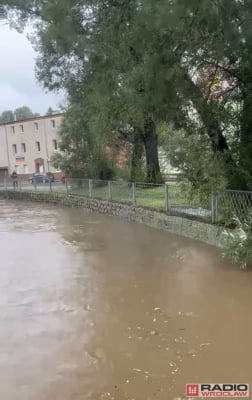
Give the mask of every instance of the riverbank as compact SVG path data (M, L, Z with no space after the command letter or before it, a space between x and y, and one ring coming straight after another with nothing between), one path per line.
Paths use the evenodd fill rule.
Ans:
M170 215L160 212L132 205L123 204L116 202L107 201L75 195L62 193L38 192L3 190L2 189L0 196L12 200L28 201L57 204L69 207L81 207L90 211L120 218L133 222L140 223L153 228L180 235L187 238L194 239L213 246L222 247L224 242L223 233L224 229L222 227L178 216Z
M1 316L1 371L0 400L52 400L86 399L88 394L89 400L136 399L167 400L184 399L185 382L203 382L209 377L234 382L239 379L251 384L251 328L252 275L231 266L229 260L221 257L217 248L136 223L128 223L121 219L89 212L83 208L64 207L57 204L26 201L0 199L0 243L1 265L0 294ZM234 368L230 368L230 353L236 360Z

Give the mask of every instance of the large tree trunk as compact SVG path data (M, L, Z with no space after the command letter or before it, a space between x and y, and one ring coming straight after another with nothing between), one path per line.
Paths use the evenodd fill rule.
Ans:
M222 157L224 164L224 172L227 182L228 188L233 189L239 189L245 186L241 182L240 173L230 151L227 141L215 112L214 109L215 104L208 103L208 102L204 97L201 90L193 81L187 73L183 76L185 77L186 86L185 84L186 95L192 102L199 115L201 121L205 128L207 134L210 140L211 146L214 154L219 155Z
M145 121L144 126L143 140L145 149L146 157L146 162L147 174L146 178L147 182L156 183L161 183L162 181L160 170L158 151L158 140L155 123L151 117L147 117Z
M138 180L139 180L139 176L141 175L142 166L142 162L144 150L143 143L142 135L139 131L135 131L133 141L133 148L131 166L131 181L134 182Z
M241 189L248 190L252 190L252 94L251 90L246 89L246 90L243 94L243 106L241 124L240 147L240 158L239 162L241 174L240 178L241 184Z
M212 149L214 153L226 153L229 149L226 138L223 133L219 122L213 110L212 105L207 102L203 95L201 90L193 81L190 76L186 72L185 76L186 88L188 98L190 98L193 104L199 115L208 135L211 143Z

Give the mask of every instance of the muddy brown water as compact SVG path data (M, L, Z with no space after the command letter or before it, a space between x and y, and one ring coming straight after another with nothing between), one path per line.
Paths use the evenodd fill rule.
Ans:
M218 250L192 241L145 227L75 209L59 208L31 204L0 201L0 392L0 400L92 400L107 399L122 400L175 399L184 397L186 383L242 382L251 383L252 363L252 274L238 269L222 259Z

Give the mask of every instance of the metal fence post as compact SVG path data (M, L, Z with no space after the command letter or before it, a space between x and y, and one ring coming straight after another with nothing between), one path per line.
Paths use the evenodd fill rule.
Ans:
M112 201L112 188L111 181L108 181L108 200L111 201Z
M218 220L218 198L219 198L217 194L215 196L215 215L216 223Z
M136 184L134 181L132 184L132 200L133 204L136 204Z
M168 184L165 184L165 209L166 213L168 213L170 208L169 199L169 188Z
M214 193L212 193L211 196L211 211L212 223L215 223L215 219L214 204Z
M68 180L66 177L65 182L65 186L67 195L69 191L68 184Z
M211 209L212 223L216 223L217 222L218 214L218 196L214 193L212 193L211 198Z
M92 198L92 179L89 179L89 197Z

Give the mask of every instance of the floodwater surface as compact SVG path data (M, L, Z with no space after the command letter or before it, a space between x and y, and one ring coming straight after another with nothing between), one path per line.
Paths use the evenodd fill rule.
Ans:
M218 250L198 243L136 224L94 214L78 209L57 208L29 203L0 202L0 400L147 400L152 399L165 400L185 398L185 383L251 383L252 359L252 274L238 269L222 259Z

